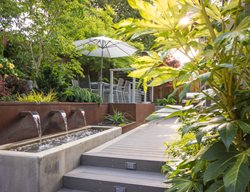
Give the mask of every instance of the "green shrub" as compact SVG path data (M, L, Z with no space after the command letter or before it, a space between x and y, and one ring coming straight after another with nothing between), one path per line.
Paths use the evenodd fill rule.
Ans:
M128 119L126 118L124 113L120 112L115 110L113 115L108 114L105 118L107 120L113 124L113 125L117 125L124 124L128 123Z
M190 156L194 156L198 151L199 147L195 139L195 134L191 133L187 133L180 138L182 139L172 142L167 142L165 143L166 149L165 153L168 155L179 158L186 159L190 158Z
M56 93L52 91L51 91L47 94L45 95L44 93L40 92L32 91L30 94L26 95L21 95L17 96L17 101L24 102L38 102L36 103L43 102L51 102L56 101Z
M63 68L59 68L59 65L54 65L52 66L48 64L46 64L41 67L41 69L39 75L36 80L39 90L43 91L43 92L47 93L52 89L59 93L62 92L70 85L69 80L67 77L67 73Z
M101 103L102 102L102 98L97 94L91 92L91 102L96 103Z
M176 104L177 101L172 97L169 98L157 99L155 103L157 105L164 106L165 105L172 104Z
M71 86L72 87L68 87L63 93L61 99L62 101L75 102L90 102L101 103L101 97L98 95L89 91L88 89L84 88L77 87Z
M15 95L8 95L6 96L2 96L0 97L0 101L7 102L16 101L17 100L17 96Z

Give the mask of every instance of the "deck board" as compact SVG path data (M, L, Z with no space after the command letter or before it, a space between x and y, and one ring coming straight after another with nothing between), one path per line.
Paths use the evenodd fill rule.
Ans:
M146 123L127 133L107 143L86 153L92 155L104 156L109 157L115 157L135 159L155 160L160 161L164 161L171 157L165 156L165 150L166 148L164 144L166 142L171 142L175 141L179 139L178 130L181 124L175 123L176 119L172 119L162 120L153 121Z

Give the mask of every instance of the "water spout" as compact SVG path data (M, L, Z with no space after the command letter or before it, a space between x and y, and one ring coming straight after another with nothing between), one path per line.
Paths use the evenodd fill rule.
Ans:
M52 110L54 111L50 111L50 115L53 115L57 113L61 116L64 123L64 127L67 135L68 137L68 129L67 116L64 110Z
M79 109L71 111L73 112L73 114L77 112L80 112L80 114L84 122L84 126L87 126L86 118L86 114L84 110L82 109Z
M23 118L29 115L31 116L35 124L38 134L40 142L41 144L42 140L42 130L41 125L40 114L39 116L38 112L34 111L23 111L19 113L19 116Z

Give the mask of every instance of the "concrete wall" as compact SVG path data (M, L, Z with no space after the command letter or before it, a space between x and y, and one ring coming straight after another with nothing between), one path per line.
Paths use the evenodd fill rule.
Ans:
M67 172L68 172L76 167L80 164L80 158L81 154L112 139L120 135L121 133L121 127L116 127L96 134L88 137L84 138L47 150L43 152L35 153L20 152L0 150L0 191L3 192L55 192L62 187L62 176Z

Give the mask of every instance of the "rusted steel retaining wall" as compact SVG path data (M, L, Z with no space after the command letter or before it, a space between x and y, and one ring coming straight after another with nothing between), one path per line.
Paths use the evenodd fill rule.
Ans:
M20 112L25 111L34 111L38 112L41 118L41 126L42 124L43 135L49 134L61 131L64 131L64 123L59 115L51 115L50 112L56 110L64 110L67 115L68 123L68 129L72 129L81 127L85 126L84 121L80 112L74 112L80 109L85 110L87 123L89 125L94 125L102 121L107 114L113 114L114 110L120 111L125 113L128 119L135 121L134 127L131 127L124 132L130 130L140 123L142 123L147 116L154 111L154 104L105 104L83 103L65 103L67 102L59 103L16 103L2 102L0 105L0 144L3 144L18 141L35 137L37 137L37 131L35 127L34 122L31 116L20 117Z

